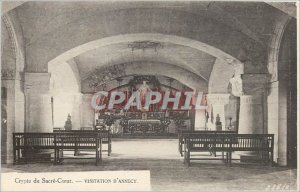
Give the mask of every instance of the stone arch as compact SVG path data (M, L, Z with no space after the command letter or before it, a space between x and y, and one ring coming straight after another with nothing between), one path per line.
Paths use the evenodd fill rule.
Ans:
M273 35L272 35L269 47L268 60L268 65L267 63L269 73L271 74L271 78L270 81L277 81L278 79L278 59L279 55L280 45L282 42L282 38L285 31L288 25L291 20L291 17L283 16L281 16L275 26Z
M6 15L2 15L2 20L5 27L3 27L7 30L10 41L10 47L7 49L10 49L12 53L11 57L12 57L14 63L13 63L15 70L14 74L9 75L12 76L9 78L21 79L23 78L21 73L23 73L25 64L24 50L23 45L24 45L22 33L21 28L19 21L16 17L5 14ZM8 67L6 63L2 61L2 69L6 67ZM4 47L0 48L4 50ZM5 53L4 56L6 56Z
M244 65L239 60L228 54L219 49L205 43L199 41L184 37L154 33L139 33L135 34L126 34L113 36L100 39L93 41L87 43L71 49L59 55L52 60L47 64L52 65L61 63L79 55L83 53L97 48L103 46L107 46L113 44L124 43L128 42L148 40L161 42L166 43L171 43L189 47L196 49L209 54L215 57L223 60L227 63L234 65Z
M172 35L159 34L147 33L140 33L136 34L127 34L108 37L93 41L74 48L58 56L49 62L47 66L58 65L65 61L73 58L88 51L102 47L108 46L113 44L126 43L136 41L141 41L145 40L176 44L183 46L190 47L197 50L207 53L217 58L220 64L224 66L229 66L228 72L229 70L230 74L232 69L238 69L238 73L243 73L243 63L237 59L221 50L214 47L198 41L189 38L176 36ZM189 71L181 69L178 69L177 75L180 70L185 71L184 73L190 75L187 75L188 79L188 84L185 80L179 82L186 84L194 89L203 91L207 94L208 90L207 82L201 78L201 75L196 75ZM169 74L169 76L177 79L183 77L179 75L175 77ZM150 70L145 70L140 73L144 73L151 74L146 71L152 71ZM224 76L229 75L226 73L220 73ZM85 125L85 120L83 120L83 124ZM196 82L204 82L200 84ZM170 64L167 65L171 66Z
M289 122L288 120L290 115L288 111L290 99L289 92L293 91L288 85L290 73L289 66L282 67L282 62L280 62L282 56L281 54L283 50L282 46L286 44L286 40L285 36L287 36L289 25L296 25L295 19L287 16L283 16L279 18L279 19L275 27L274 31L269 48L268 67L269 72L271 77L268 87L268 94L267 98L268 104L266 105L268 114L266 124L267 122L268 133L271 133L275 135L274 139L275 144L274 151L274 161L280 165L288 165L288 155L289 151L288 147L289 143L288 144L289 137L293 137L293 135L289 135L288 132L292 127L288 126ZM286 65L290 62L287 62L283 65Z
M198 75L204 79L208 81L210 73L214 63L215 57L206 53L200 51L196 49L185 46L180 45L171 43L165 43L154 41L141 41L140 46L146 46L151 43L160 47L155 47L143 49L133 48L128 47L134 44L131 42L112 44L107 46L103 46L83 53L74 58L77 64L83 78L89 75L88 73L90 69L110 65L110 66L122 63L128 63L138 61L147 61L167 63L183 68L189 71Z
M5 30L5 32L2 31L2 40L6 38L7 42L2 42L1 47L2 54L1 63L2 63L1 70L1 88L5 89L5 96L3 99L1 104L2 110L5 110L6 117L2 117L2 122L5 121L5 125L2 126L1 133L1 144L4 154L1 159L5 163L11 163L13 158L12 155L12 148L13 142L11 136L13 132L18 131L24 131L25 115L25 110L24 105L25 100L23 86L22 75L24 68L24 57L21 51L23 51L18 38L15 26L16 22L11 19L9 15L5 14L6 15L2 15L2 30ZM9 46L4 47L3 43L5 43Z
M27 62L30 70L38 70L41 72L47 72L46 66L48 62L62 53L67 53L75 47L79 47L90 42L96 41L96 39L105 39L114 36L123 36L119 34L133 34L133 35L145 33L156 34L172 34L173 36L182 37L204 43L200 46L205 50L208 50L212 55L217 54L220 50L225 53L223 59L236 60L235 58L244 59L239 53L241 50L240 46L242 42L242 49L249 49L247 55L251 56L251 50L257 47L258 51L261 55L251 59L253 63L260 63L265 52L264 48L260 44L238 31L225 25L215 21L204 21L203 18L197 18L205 23L201 23L197 20L188 21L192 24L188 25L179 19L177 26L180 27L187 25L187 28L183 28L182 30L175 30L175 26L171 27L167 31L166 22L171 22L169 19L173 21L167 26L171 26L177 22L173 17L166 17L170 14L165 14L157 21L159 26L153 26L152 29L149 25L145 26L143 20L139 21L140 27L131 26L133 27L121 25L125 21L121 20L115 21L115 24L104 19L109 18L111 13L109 11L107 16L98 15L102 20L98 22L98 25L84 27L83 24L90 24L95 20L96 14L90 17L83 23L82 18L78 19L78 21L72 21L69 26L60 27L59 25L55 31L49 31L39 35L27 45L27 54L28 52ZM204 33L203 25L208 26L207 30L211 30L219 37L214 39L211 35L207 37L208 33ZM224 35L219 35L217 30L214 29L220 27L228 33L226 39ZM94 31L81 31L83 28L94 29ZM184 18L188 19L193 18L186 13L182 14L186 14ZM173 13L174 17L179 14L178 11ZM233 55L234 59L228 58L228 55ZM233 46L225 46L230 42ZM212 47L218 48L213 50L209 50ZM126 10L126 14L133 14ZM194 29L193 26L199 26ZM216 40L216 39L221 38L223 39Z
M2 18L2 20L5 26L5 28L8 32L8 35L11 40L10 42L11 44L11 49L13 54L13 58L16 59L17 55L17 48L18 50L17 44L17 40L14 28L12 23L8 15L3 15Z
M147 40L163 42L164 43L171 43L180 45L190 47L194 49L202 51L212 55L213 56L218 58L219 63L223 63L225 67L224 70L227 66L230 68L229 71L233 68L239 68L243 72L243 65L240 61L228 54L216 48L201 42L192 39L181 37L171 35L157 34L141 33L143 34L128 34L110 37L105 38L90 42L80 46L72 49L58 56L54 59L49 62L49 66L58 65L62 63L67 60L68 60L88 51L95 49L99 47L104 47L109 45L127 42ZM226 73L221 73L222 75L226 75ZM216 79L221 79L220 77Z
M213 69L210 76L208 88L208 92L212 94L223 93L228 93L228 87L230 79L232 78L234 74L239 74L234 66L229 64L222 60L218 59L217 59L214 64Z

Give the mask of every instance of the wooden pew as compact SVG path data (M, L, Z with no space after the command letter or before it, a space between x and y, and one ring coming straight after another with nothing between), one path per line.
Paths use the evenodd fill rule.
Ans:
M74 150L83 149L94 150L96 153L96 166L102 161L102 141L101 134L81 133L66 133L62 134L56 133L13 133L13 146L14 160L14 164L20 163L20 160L24 159L24 154L29 150L53 150L54 154L54 164L61 163L64 159L63 155L63 151L69 149Z
M237 134L237 132L235 131L207 131L201 130L197 131L183 130L179 130L178 133L178 150L181 156L183 156L184 144L185 144L184 141L185 141L184 138L189 135L194 134L196 135L201 134ZM216 154L212 151L210 151L210 152Z
M54 133L58 133L63 135L65 133L79 133L77 134L83 133L96 134L100 134L102 139L102 144L108 145L107 150L102 150L103 152L107 152L108 156L110 156L112 151L112 145L111 141L112 135L110 131L111 130L88 130L84 129L86 130L53 130ZM77 150L73 152L75 153L73 154L78 154L78 150Z
M224 160L227 164L231 165L232 157L232 152L239 151L252 151L260 153L262 158L266 158L264 162L269 162L273 164L274 134L189 134L184 138L185 142L184 158L184 162L189 166L191 160L215 160L218 158L191 158L191 153L194 152L210 151L211 150L218 152L218 151L226 153L226 161L222 155L222 160Z

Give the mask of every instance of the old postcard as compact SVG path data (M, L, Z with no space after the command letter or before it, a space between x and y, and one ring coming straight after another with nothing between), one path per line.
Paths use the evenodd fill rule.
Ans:
M105 0L91 1L1 1L1 191L241 191L245 190L264 191L297 191L299 176L299 130L297 126L298 94L297 79L299 59L299 1L184 1L136 0L114 1Z

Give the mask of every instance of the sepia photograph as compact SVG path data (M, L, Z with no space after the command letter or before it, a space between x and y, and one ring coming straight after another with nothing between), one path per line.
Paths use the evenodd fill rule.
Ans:
M298 87L299 61L299 1L244 1L124 0L70 1L66 0L50 1L6 1L1 2L1 191L202 191L299 191L299 171Z

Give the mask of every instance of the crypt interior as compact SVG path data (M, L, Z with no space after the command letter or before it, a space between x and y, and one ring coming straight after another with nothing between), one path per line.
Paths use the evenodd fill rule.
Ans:
M187 182L187 189L203 188L226 189L263 189L281 182L294 186L296 181L297 154L297 46L296 7L294 3L249 2L161 1L140 1L50 2L2 2L1 45L1 158L3 170L27 172L109 170L123 169L125 170L148 169L152 171L151 179L156 190L165 190L177 185L179 190L183 190L182 182ZM103 155L103 164L96 168L85 160L83 165L72 162L57 166L40 163L24 165L13 165L14 157L13 133L48 133L66 129L73 130L89 130L97 129L110 130L112 137L112 151L110 157ZM177 152L177 138L180 130L193 131L234 131L240 134L274 134L274 144L272 156L274 167L246 163L251 154L245 152L232 154L241 158L240 161L234 161L231 168L217 161L196 161L189 167L184 166L182 157ZM168 92L174 97L176 91L182 92L191 91L203 93L203 105L208 107L204 110L171 110L172 106L167 105L167 110L160 110L159 103L151 105L148 111L139 110L134 107L124 110L121 105L115 106L113 110L95 110L91 105L92 97L99 91L111 92L115 91L124 92L127 101L133 91L149 91ZM43 151L40 156L44 158L48 155ZM40 152L35 152L33 156L38 157ZM106 103L105 99L96 102ZM239 182L246 183L242 187Z

